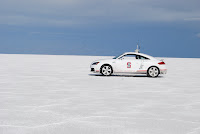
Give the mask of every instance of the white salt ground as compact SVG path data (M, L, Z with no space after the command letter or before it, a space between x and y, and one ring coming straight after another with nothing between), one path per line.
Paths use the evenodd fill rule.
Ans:
M142 76L117 76L105 77L92 74L89 68L91 62L97 59L107 58L108 57L82 56L31 55L14 55L0 54L0 134L200 134L200 59L184 58L164 58L168 68L168 74L157 78L150 78Z

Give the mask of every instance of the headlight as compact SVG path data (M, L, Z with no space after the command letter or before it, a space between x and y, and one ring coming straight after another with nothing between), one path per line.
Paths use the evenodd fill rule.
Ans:
M92 64L92 65L96 65L100 62L95 62L93 63Z

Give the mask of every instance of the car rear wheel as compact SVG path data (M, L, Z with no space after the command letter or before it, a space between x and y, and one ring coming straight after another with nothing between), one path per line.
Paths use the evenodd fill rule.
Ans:
M113 70L111 66L109 65L103 65L101 68L101 74L105 76L110 76L113 72Z
M158 77L158 76L160 72L158 67L153 66L149 68L147 72L147 76L154 77Z

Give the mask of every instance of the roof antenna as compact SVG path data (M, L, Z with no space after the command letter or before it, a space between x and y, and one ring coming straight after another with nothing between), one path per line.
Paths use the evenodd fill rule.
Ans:
M137 45L137 49L135 51L136 53L140 53L140 48L139 41L138 39Z

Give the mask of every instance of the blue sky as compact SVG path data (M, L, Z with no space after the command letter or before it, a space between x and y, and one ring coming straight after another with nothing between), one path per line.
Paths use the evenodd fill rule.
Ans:
M139 39L141 46L141 51L153 56L164 57L196 57L200 58L200 1L198 0L140 0L5 0L7 1L0 0L0 53L17 54L41 54L84 55L116 55L128 51L134 51Z

